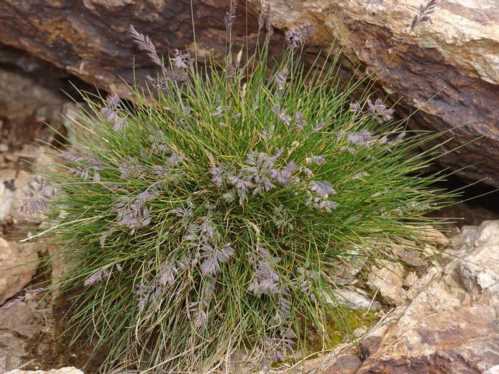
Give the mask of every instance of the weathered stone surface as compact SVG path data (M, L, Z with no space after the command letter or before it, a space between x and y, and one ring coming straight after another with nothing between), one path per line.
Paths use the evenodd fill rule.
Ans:
M449 246L450 242L449 238L443 233L434 227L430 226L426 226L420 228L418 232L420 241L428 243L438 248L445 248Z
M30 282L38 266L39 261L37 253L31 250L31 247L21 246L8 242L0 237L0 305L2 305L6 300L15 295L26 285Z
M15 193L15 186L11 185L10 180L0 180L0 223L4 222L9 216L11 212L14 201Z
M60 116L63 104L69 100L62 91L68 91L68 86L64 85L64 81L68 74L54 68L50 65L32 57L18 50L0 45L0 105L0 167L2 167L2 155L17 148L23 144L37 140L47 141L50 133L47 123L54 128L62 122Z
M55 162L51 153L48 152L47 147L29 144L25 144L22 148L9 154L10 164L0 169L0 224L8 222L39 224L45 216L42 214L35 214L23 211L23 205L26 205L26 201L33 198L32 194L33 190L33 182L37 175L43 175Z
M0 42L27 51L76 76L99 87L124 95L128 90L122 79L132 81L133 76L141 77L154 71L152 62L133 45L127 31L130 25L134 25L140 32L149 35L155 44L159 53L166 55L168 51L179 48L197 49L200 55L219 53L226 48L226 35L224 21L225 15L230 6L230 0L116 0L112 1L92 0L3 0L0 4ZM233 41L237 44L243 32L255 30L255 23L245 25L241 10L234 21L233 34ZM193 21L196 26L193 33Z
M34 338L39 334L43 327L43 323L41 323L41 317L35 310L30 301L25 300L26 296L8 302L0 308L0 373L4 373L9 370L16 369L26 362L26 358L29 354L28 341Z
M486 221L471 234L472 229L468 226L463 235L462 246L446 253L453 260L442 269L435 268L415 283L412 302L396 311L401 317L389 325L375 348L370 350L358 373L476 373L493 372L493 368L499 364L499 327L497 314L499 306L499 221Z
M289 29L301 25L312 25L316 28L310 43L325 46L337 41L353 66L361 62L386 92L402 99L400 111L408 113L414 108L419 110L411 123L417 127L449 132L445 135L455 139L449 146L465 145L442 160L455 167L473 164L478 166L468 168L460 173L471 178L487 178L488 182L499 187L499 155L496 151L499 144L499 11L499 3L494 0L440 0L430 15L431 21L421 22L411 30L411 25L420 7L430 3L425 0L288 0L268 0L273 25L280 29ZM257 8L259 0L249 0Z
M357 276L362 270L367 261L366 256L360 255L361 254L354 256L342 261L335 267L334 276L334 283L340 286L349 285L354 284Z
M327 369L326 373L331 374L339 373L346 374L352 374L356 373L362 362L358 356L353 354L343 354L336 358L334 363Z
M350 288L340 288L335 291L335 299L330 301L332 305L341 304L353 309L368 310L377 310L381 309L380 303L374 300L364 291L361 289L352 287Z
M368 281L367 283L370 289L374 292L378 292L385 302L389 304L396 305L402 304L405 300L403 285L405 274L405 269L400 263L389 261L380 261L378 265L371 268L368 277Z

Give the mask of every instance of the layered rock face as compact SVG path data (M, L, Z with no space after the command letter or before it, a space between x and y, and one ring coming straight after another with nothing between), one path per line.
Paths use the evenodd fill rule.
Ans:
M36 56L98 87L124 95L128 92L124 81L131 82L155 71L151 62L133 46L127 33L128 25L133 25L141 32L150 36L160 53L165 54L177 48L195 51L201 56L220 54L226 45L225 21L233 22L232 41L241 43L243 35L255 36L258 13L263 8L267 11L275 28L283 31L303 25L312 25L314 31L309 44L326 48L334 42L342 48L351 71L359 64L367 69L379 85L397 101L399 114L406 115L418 110L410 121L413 127L447 132L442 139L453 139L448 148L463 146L441 160L456 169L468 166L460 174L473 179L484 179L487 183L499 186L499 104L499 4L494 0L297 0L249 0L240 4L235 18L226 16L231 0L62 0L1 0L0 5L0 42Z
M362 64L382 88L396 100L400 100L399 113L410 114L414 109L419 110L411 121L412 127L441 131L445 131L444 139L453 138L448 148L464 146L442 160L455 168L469 166L460 174L473 179L486 178L487 183L499 186L499 92L499 2L492 0L308 0L268 0L272 23L277 29L291 29L299 25L313 25L315 31L310 42L326 47L335 41L342 49L352 65ZM257 6L257 0L249 0Z
M485 221L479 226L464 226L459 234L452 239L451 246L440 256L447 264L434 264L421 278L415 277L415 281L406 294L408 300L396 308L359 339L358 343L338 347L336 352L304 364L305 369L315 368L317 372L351 374L412 373L416 374L473 373L493 374L499 371L499 328L498 321L499 299L499 221Z
M499 368L499 329L497 313L499 306L499 221L485 221L480 227L464 227L462 234L454 238L454 248L445 252L451 262L441 270L434 268L423 277L413 288L414 298L407 306L399 309L400 317L395 323L385 326L383 335L377 341L374 347L366 350L369 356L358 371L357 374L378 373L495 373Z
M12 243L8 243L7 241L0 237L0 270L1 274L0 279L0 306L7 300L18 293L25 286L30 282L38 266L38 257L34 251L30 248L18 246Z
M69 85L64 83L69 74L54 68L50 65L19 50L0 46L0 170L8 160L3 159L8 152L36 139L48 141L48 123L54 127L61 123L60 114L64 104L70 98L64 97L64 91L68 92Z
M145 73L150 74L154 67L145 54L136 49L128 33L130 25L151 38L160 53L165 55L177 48L195 50L201 55L224 52L227 36L225 29L226 12L230 7L230 0L206 0L200 1L178 0L3 0L0 3L0 42L28 52L98 87L123 95L127 95L127 88L123 81L131 82ZM247 31L251 33L255 26L245 23L240 10L232 21L234 28L233 39L235 43L242 40L240 36Z

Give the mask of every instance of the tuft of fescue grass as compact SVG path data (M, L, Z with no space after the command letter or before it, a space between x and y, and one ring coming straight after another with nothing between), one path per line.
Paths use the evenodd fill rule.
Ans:
M329 335L328 320L335 288L334 276L339 263L355 256L375 256L364 243L374 240L418 239L418 227L429 224L426 214L448 202L450 196L432 186L442 175L419 175L435 157L432 152L421 153L418 148L432 137L421 133L405 137L401 127L389 121L393 113L380 102L365 98L351 106L352 95L361 83L342 84L332 61L308 71L292 53L270 68L265 52L241 64L238 58L228 66L181 64L162 74L148 90L134 89L131 105L112 95L105 100L88 99L90 109L80 114L77 139L72 148L61 154L61 162L48 178L59 192L53 203L56 213L51 231L72 265L63 284L66 294L72 295L69 325L74 341L89 339L97 350L104 349L107 358L101 370L124 367L151 372L202 372L219 367L237 352L264 362L279 361L305 344L310 335Z

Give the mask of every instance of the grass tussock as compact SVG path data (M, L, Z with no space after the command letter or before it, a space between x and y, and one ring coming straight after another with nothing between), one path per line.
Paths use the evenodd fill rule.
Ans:
M376 239L417 239L418 227L428 222L425 215L447 201L449 196L431 187L441 177L417 175L431 161L432 155L417 152L429 136L413 134L409 137L391 121L392 112L379 101L365 98L352 106L350 102L358 83L340 84L334 62L306 71L296 57L288 56L269 69L265 55L252 57L243 65L238 59L225 66L200 67L179 53L146 90L134 89L131 108L112 95L105 100L88 100L89 109L78 118L78 135L73 147L61 155L62 161L49 178L59 191L53 205L57 212L51 231L60 243L63 253L73 265L62 286L72 297L69 323L75 342L82 336L91 340L96 349L105 348L107 358L101 370L123 366L151 372L198 372L218 367L236 351L266 362L282 360L291 352L303 346L311 336L323 335L322 342L336 338L327 324L334 295L336 266L354 256L373 256L363 244Z

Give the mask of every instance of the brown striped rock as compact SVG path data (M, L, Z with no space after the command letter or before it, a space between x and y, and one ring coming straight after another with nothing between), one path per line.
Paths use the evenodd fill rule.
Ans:
M382 88L396 100L402 100L398 112L409 114L415 109L419 111L411 121L413 127L447 132L445 138L455 139L448 147L464 146L442 160L454 168L469 167L460 174L472 179L486 178L487 183L499 186L499 2L495 0L436 0L433 12L428 14L429 20L418 23L411 29L412 24L420 8L428 4L430 0L266 0L275 28L286 30L302 25L312 25L315 31L309 43L325 47L334 42L341 46L350 63L362 65L371 73ZM258 8L257 0L249 0Z

